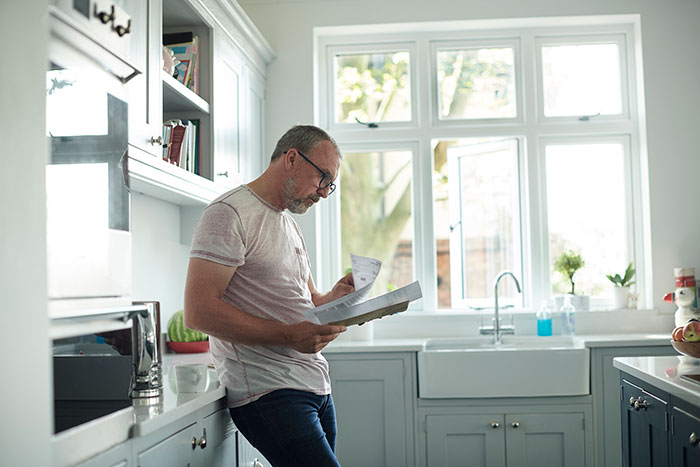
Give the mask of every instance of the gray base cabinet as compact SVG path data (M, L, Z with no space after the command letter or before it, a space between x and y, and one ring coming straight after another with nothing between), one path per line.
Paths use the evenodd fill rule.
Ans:
M413 420L415 393L414 353L398 353L366 354L356 353L352 354L329 354L325 356L329 362L333 398L336 410L338 434L336 451L339 462L345 467L373 467L414 466L414 433Z
M509 467L545 467L549 466L586 467L586 435L584 412L558 413L546 413L549 409L545 407L529 407L529 411L521 413L470 413L458 414L431 413L428 408L424 420L426 465L432 467L470 466ZM469 412L468 408L462 407L456 410ZM450 410L443 407L442 412Z
M626 467L700 467L700 409L650 384L621 372L620 385L621 393L620 410L622 421L622 465Z

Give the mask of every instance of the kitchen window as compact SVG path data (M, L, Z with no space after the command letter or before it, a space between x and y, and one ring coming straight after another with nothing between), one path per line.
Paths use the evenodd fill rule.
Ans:
M493 280L500 270L512 270L523 286L522 296L513 287L503 286L499 298L504 305L531 309L566 290L564 279L551 267L562 250L579 250L587 264L577 275L577 291L591 296L591 307L603 309L612 304L611 287L604 275L624 270L629 262L635 262L639 287L646 285L644 250L646 246L642 143L637 104L635 26L626 18L522 20L328 28L316 29L316 121L333 134L345 152L338 197L320 207L323 251L338 252L323 259L321 281L328 286L347 268L350 252L382 259L386 276L376 294L418 279L423 290L422 310L476 310L493 305Z

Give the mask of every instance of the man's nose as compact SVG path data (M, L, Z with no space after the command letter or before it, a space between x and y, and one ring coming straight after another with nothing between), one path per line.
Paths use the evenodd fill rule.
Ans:
M324 188L318 188L317 192L321 197L326 198L329 196L330 192L330 186L328 186Z

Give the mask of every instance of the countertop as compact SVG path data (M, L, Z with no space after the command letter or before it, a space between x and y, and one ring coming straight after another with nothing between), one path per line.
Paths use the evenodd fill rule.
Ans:
M355 352L361 353L366 352L382 352L421 351L427 338L388 339L375 339L362 341L346 340L340 338L328 345L322 352L325 354ZM587 335L575 335L583 341L586 348L596 348L642 346L649 346L670 345L670 334L661 334L641 333L637 334L609 334Z
M198 354L163 354L163 394L157 397L140 399L135 399L132 406L62 432L52 437L53 462L55 466L73 465L88 459L132 438L148 435L177 420L193 413L209 404L225 397L226 393L225 388L220 385L214 368L209 369L210 381L205 392L177 394L171 371L174 365L200 363L210 365L212 356L208 353Z
M681 361L682 357L668 356L661 356L657 357L618 357L613 360L613 366L674 396L700 407L700 384L681 378L686 374L700 374L700 359L684 359L688 361Z

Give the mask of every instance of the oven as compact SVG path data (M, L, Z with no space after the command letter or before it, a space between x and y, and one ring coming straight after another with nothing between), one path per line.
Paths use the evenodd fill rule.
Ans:
M47 258L49 310L52 317L84 308L90 309L131 305L131 254L130 197L125 163L128 147L128 104L125 83L140 72L129 61L131 20L119 0L52 0L49 10L50 29L49 62L46 77L46 130L51 152L46 171L47 223Z

